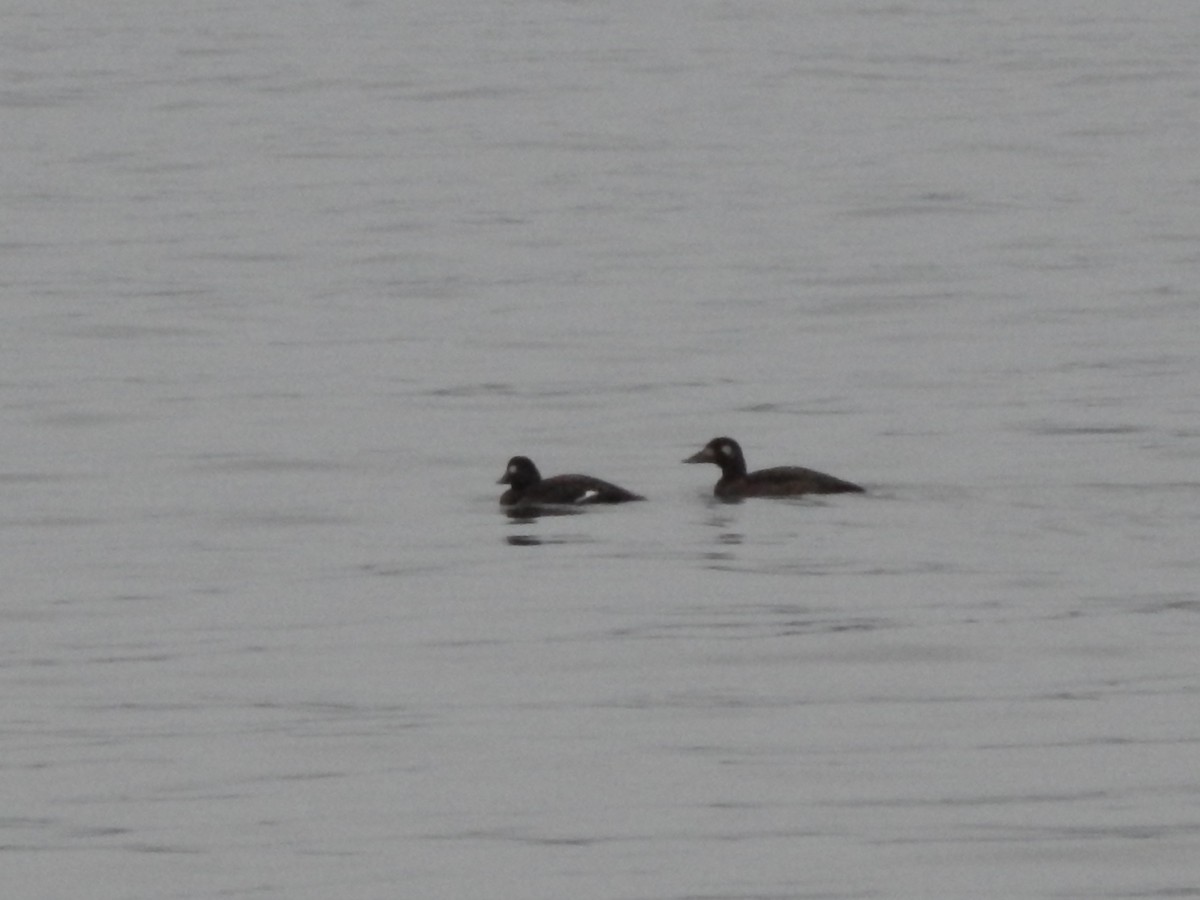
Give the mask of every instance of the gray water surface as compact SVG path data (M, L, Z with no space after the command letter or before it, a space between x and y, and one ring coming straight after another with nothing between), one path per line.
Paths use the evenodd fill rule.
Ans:
M8 896L34 898L375 897L678 900L912 897L1200 897L1200 353L1199 11L1192 3L615 3L611 2L201 3L15 4L1 11L0 262L1 556L3 560L0 863ZM718 433L739 438L752 466L805 464L868 486L868 495L714 504L715 469L678 463ZM518 452L549 473L582 470L646 494L650 502L522 521L501 514L495 480Z

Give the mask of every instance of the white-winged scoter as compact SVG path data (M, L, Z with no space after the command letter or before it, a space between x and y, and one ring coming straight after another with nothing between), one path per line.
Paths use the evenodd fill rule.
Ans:
M833 476L807 468L790 466L768 468L748 473L742 449L736 441L728 437L716 437L694 455L683 460L684 463L712 463L720 467L722 474L714 488L714 495L724 499L733 499L756 496L795 496L807 494L861 493L865 488Z
M547 504L562 505L609 504L642 500L646 498L616 485L591 476L576 474L566 474L543 478L532 460L524 456L515 456L509 460L504 474L497 483L510 485L500 498L501 505L510 506L521 504Z

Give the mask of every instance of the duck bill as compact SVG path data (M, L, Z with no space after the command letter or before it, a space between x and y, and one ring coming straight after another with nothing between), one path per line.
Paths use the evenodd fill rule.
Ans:
M507 484L511 483L510 478L507 471L501 478L497 480L496 484Z
M715 458L711 450L707 446L695 454L682 460L683 463L710 463L715 462Z

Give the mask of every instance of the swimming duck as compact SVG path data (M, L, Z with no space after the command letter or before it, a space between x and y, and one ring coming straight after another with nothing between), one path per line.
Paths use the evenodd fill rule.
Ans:
M794 496L806 494L826 494L856 492L865 492L861 486L821 472L801 467L777 467L748 472L742 449L734 439L727 437L716 437L694 455L683 460L684 463L712 463L720 467L722 473L714 488L714 495L727 499L756 496Z
M616 485L591 476L576 474L566 474L543 478L532 460L524 456L515 456L509 460L504 474L497 483L511 485L500 497L500 504L506 506L521 504L560 504L564 505L607 504L644 500L645 498Z

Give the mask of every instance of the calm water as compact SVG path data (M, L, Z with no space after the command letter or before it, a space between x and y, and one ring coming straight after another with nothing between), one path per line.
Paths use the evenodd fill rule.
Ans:
M1192 2L982 3L382 2L200 3L15 3L0 12L2 259L0 549L3 558L0 866L10 896L30 898L372 897L680 900L905 897L1200 897L1200 354L1196 349L1200 255L1200 13ZM713 505L716 470L677 462L725 432L741 439L752 466L802 463L868 485L868 496ZM521 523L498 513L496 479L512 454L530 454L546 472L587 471L647 494L653 502Z

